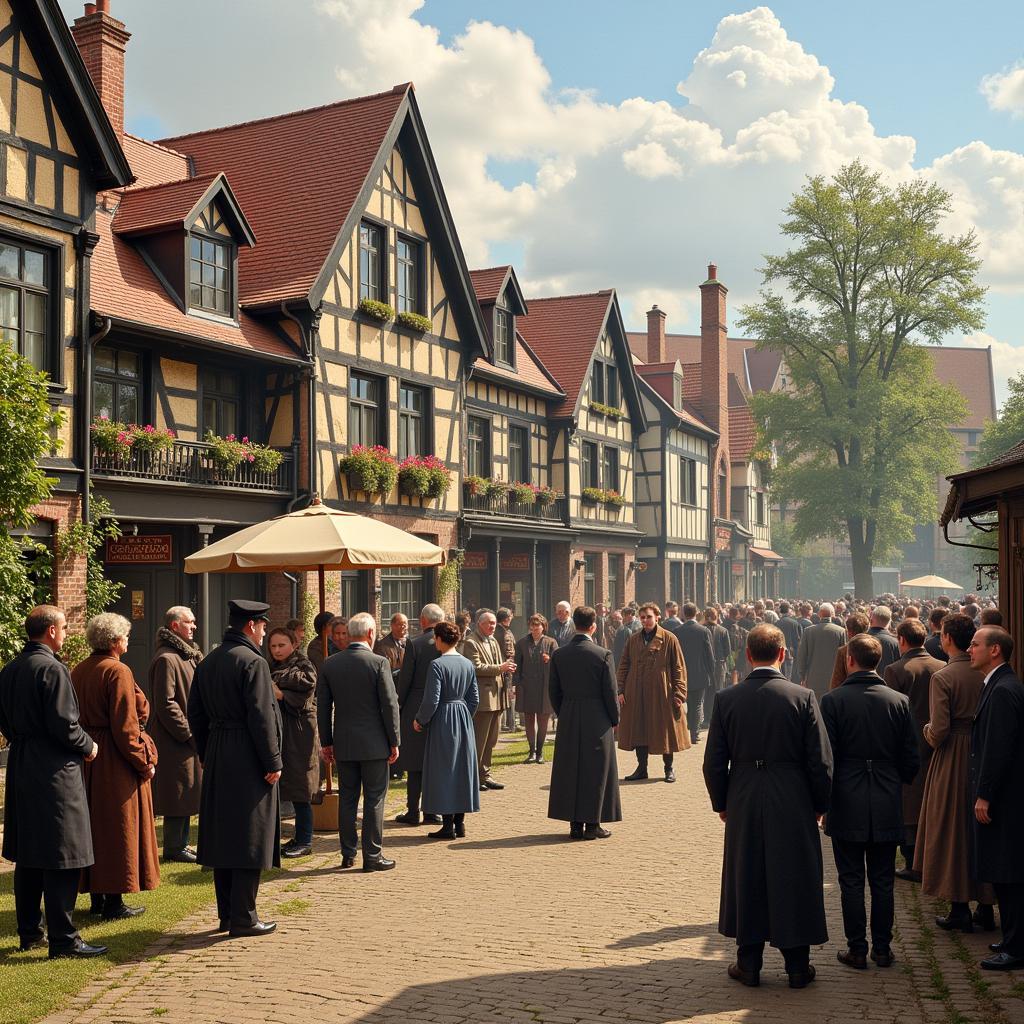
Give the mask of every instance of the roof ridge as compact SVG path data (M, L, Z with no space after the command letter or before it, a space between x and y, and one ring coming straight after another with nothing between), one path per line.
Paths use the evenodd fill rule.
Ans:
M599 296L610 295L614 292L614 288L608 288L586 293L578 293L563 295L547 296L532 298L528 300L528 305L539 302L579 298L586 298Z
M188 159L188 155L180 151L167 146L153 140L147 139L129 132L125 130L124 135L136 141L176 156L186 160Z
M165 142L185 140L229 130L257 125L299 116L381 98L389 95L404 94L413 88L413 82L398 83L390 89L369 95L349 98L319 105L229 124L216 126L179 135L165 137Z
M478 268L470 268L469 272L472 274L475 273L484 273L499 270L505 270L512 266L511 264L501 264L490 267Z
M212 181L224 173L219 171L202 175L195 175L190 177L155 183L147 186L141 186L137 188L130 188L119 190L123 196L130 194L134 195L146 191L154 190L171 186L189 183L199 183L207 180Z

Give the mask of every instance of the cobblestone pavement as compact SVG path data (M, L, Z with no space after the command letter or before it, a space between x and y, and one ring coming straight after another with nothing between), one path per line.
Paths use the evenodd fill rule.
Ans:
M149 950L149 959L112 969L51 1020L55 1024L152 1024L238 1024L343 1021L365 1024L460 1024L464 1022L535 1022L581 1024L747 1021L768 1024L868 1022L910 1024L1024 1021L1024 976L982 977L975 965L991 935L951 937L929 926L936 908L905 883L899 883L897 967L854 972L834 961L842 942L838 894L826 839L827 895L832 943L812 952L819 979L805 991L789 990L778 952L768 949L760 989L746 989L725 976L734 947L716 931L722 827L704 795L699 747L678 757L679 781L674 787L659 781L623 786L624 820L606 842L566 843L563 825L545 819L548 768L522 765L504 771L505 791L483 794L483 813L467 817L468 838L441 844L424 838L425 829L388 828L385 847L399 865L390 873L338 872L335 839L318 838L316 855L261 888L260 913L279 922L277 934L262 939L232 940L210 934L216 917L211 909L186 921ZM621 754L623 775L633 759Z

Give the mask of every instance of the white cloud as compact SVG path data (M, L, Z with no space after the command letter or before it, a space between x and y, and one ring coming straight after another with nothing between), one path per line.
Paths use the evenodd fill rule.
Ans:
M643 143L623 153L623 164L631 171L641 177L649 179L664 177L679 177L683 171L680 162L669 155L661 143L652 141Z
M984 331L963 337L956 343L975 348L990 348L996 387L996 398L997 408L1001 408L1008 397L1007 381L1010 376L1018 374L1024 369L1024 349L999 340Z
M979 89L985 97L990 108L996 111L1007 112L1016 119L1024 116L1024 61L1001 72L984 76L980 83Z

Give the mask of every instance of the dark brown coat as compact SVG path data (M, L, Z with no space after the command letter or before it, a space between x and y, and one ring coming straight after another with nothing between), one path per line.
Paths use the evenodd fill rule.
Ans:
M913 782L903 787L903 810L906 833L905 843L912 846L916 841L917 825L920 815L928 766L933 749L924 736L924 727L930 719L930 685L933 674L945 665L934 658L923 648L911 649L884 670L884 679L887 685L908 697L918 742L919 768Z
M967 654L957 654L930 678L930 720L924 728L924 736L933 750L925 782L915 850L914 869L922 873L922 890L927 895L959 902L981 899L992 903L992 893L973 880L970 866L969 843L973 819L968 790L971 727L983 687L984 675L972 668Z
M846 655L849 644L844 644L837 650L829 689L834 690L841 686L849 674L847 669L846 660Z
M320 746L317 731L315 691L317 680L317 670L309 659L296 650L287 660L271 664L271 677L281 696L278 700L282 721L282 737L281 750L283 765L279 786L280 800L307 803L318 790L320 774L319 768Z
M407 652L410 639L407 635L403 640L399 641L389 632L377 640L373 649L374 653L386 657L393 674L397 677Z
M196 666L201 659L201 652L175 634L163 629L158 632L158 645L149 669L150 719L146 729L156 745L159 756L159 768L152 782L153 809L155 814L176 817L192 816L198 813L201 789L201 767L186 712L188 698Z
M83 871L82 891L115 894L151 890L159 884L159 862L150 779L152 766L157 765L157 748L144 730L150 707L127 665L107 653L90 655L71 674L80 708L80 722L99 747L98 757L84 766L86 791L89 803L95 862Z
M545 662L543 656L547 655L549 659L559 647L553 638L543 635L536 644L528 633L515 644L514 657L517 667L512 677L516 695L515 704L517 712L528 714L552 715L553 711L549 690L550 670L550 660Z
M687 680L685 664L679 642L673 634L658 625L654 637L645 646L642 629L632 635L626 644L617 670L618 694L624 697L618 733L618 744L621 749L632 750L639 746L647 747L651 754L664 754L688 749L691 745L686 723L685 712L675 707L673 698L678 698L685 704L687 693Z

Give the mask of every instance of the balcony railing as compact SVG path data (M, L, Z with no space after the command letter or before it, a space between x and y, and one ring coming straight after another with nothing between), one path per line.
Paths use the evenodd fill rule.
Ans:
M487 514L498 516L522 518L555 523L564 522L566 509L565 497L556 498L552 503L544 505L536 502L526 503L514 500L508 493L499 493L488 495L473 494L466 491L464 495L464 508L466 512Z
M276 470L269 472L256 470L251 463L244 462L233 468L226 468L217 464L213 457L211 447L205 443L176 440L171 448L159 451L132 451L126 456L112 455L92 450L92 472L105 477L174 482L187 485L291 494L294 469L292 451L282 449L283 461Z

